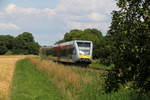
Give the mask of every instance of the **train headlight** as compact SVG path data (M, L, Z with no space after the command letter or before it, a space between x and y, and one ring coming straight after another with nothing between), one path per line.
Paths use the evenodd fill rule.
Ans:
M91 58L90 57L90 55L80 55L80 58L87 59Z
M81 55L82 55L86 54L82 51L79 51L80 56Z

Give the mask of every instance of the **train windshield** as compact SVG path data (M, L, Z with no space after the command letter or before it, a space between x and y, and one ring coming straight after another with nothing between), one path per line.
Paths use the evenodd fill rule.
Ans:
M90 48L89 50L79 49L79 54L82 55L90 55Z
M77 43L79 50L79 54L82 55L90 55L90 49L91 43L85 42L77 42Z
M90 47L90 43L86 42L77 42L78 47Z

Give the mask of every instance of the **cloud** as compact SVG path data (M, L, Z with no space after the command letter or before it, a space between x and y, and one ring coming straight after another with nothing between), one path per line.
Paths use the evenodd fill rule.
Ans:
M42 29L46 24L47 26L49 22L50 23L52 19L55 15L56 14L54 9L45 8L45 9L30 8L26 8L18 6L14 4L10 4L3 9L1 9L0 16L0 22L2 22L6 24L9 23L12 23L16 25L16 26L20 26L22 29L31 30L40 29L40 28ZM13 26L10 24L9 24L9 26ZM16 28L17 30L17 27Z
M114 6L115 2L112 0L88 0L88 3L87 0L61 0L57 7L53 9L47 8L42 9L32 8L25 8L18 6L14 4L10 4L6 7L4 11L3 10L6 19L10 19L9 20L7 23L11 21L15 24L21 26L19 27L23 27L35 29L35 25L37 27L41 27L55 22L57 23L61 22L60 21L67 25L64 26L68 26L66 28L67 29L71 30L69 28L73 29L76 28L99 28L100 24L107 23L111 23L107 21L110 21L110 12L114 9L116 9L116 6ZM104 30L109 28L105 28L103 29L106 33L107 30ZM0 21L2 18L3 17L0 17ZM30 26L29 24L30 21ZM0 14L1 16L1 12Z
M3 30L19 30L20 28L20 27L14 24L10 23L0 23L0 29Z
M108 20L108 17L106 15L94 12L92 12L92 13L88 15L88 18L94 21L104 21Z
M109 28L109 24L111 23L111 13L113 10L117 10L116 3L116 1L114 0L81 0L61 0L60 3L55 10L56 11L56 15L62 16L62 18L67 25L68 29L78 29L93 28L97 28L101 30L105 33L106 33Z
M87 0L89 1L85 0L61 0L59 5L57 7L57 11L63 12L64 13L68 13L68 12L72 14L80 14L78 13L82 14L90 12L99 12L103 13L101 12L108 14L113 10L116 9L115 2L116 4L115 0Z
M92 23L85 23L72 21L68 21L67 23L67 27L70 29L81 29L92 28L96 28L102 31L103 32L106 32L109 28L110 24L105 22L101 23L96 23L98 22ZM105 34L107 33L103 33Z
M63 37L62 33L63 34L72 29L75 29L96 28L100 30L105 34L109 28L111 21L111 14L112 10L116 10L117 8L115 4L117 0L60 0L59 4L54 8L53 9L49 8L43 8L23 7L20 6L12 3L8 5L4 8L0 10L0 30L4 29L7 30L19 30L19 32L28 31L32 32L37 37L38 41L49 41L48 39L50 38L54 40L58 40L58 37Z
M48 15L46 16L51 15L55 15L55 11L52 9L47 8L43 9L29 8L25 8L17 6L14 4L9 4L5 9L6 13L11 15L15 14L20 15L18 14L22 15L20 14L27 15L34 15L32 14L36 15L40 15L38 16L44 15Z
M6 10L7 13L12 13L12 11L16 9L16 5L15 4L11 4L7 6L5 10Z

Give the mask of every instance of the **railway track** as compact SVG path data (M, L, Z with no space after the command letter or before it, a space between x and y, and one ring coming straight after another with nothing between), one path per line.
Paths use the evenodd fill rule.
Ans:
M55 61L49 58L46 58L46 60L50 60L54 62L58 62L56 63L62 64L66 66L67 65L68 66L75 67L79 67L85 69L89 69L96 70L102 72L109 72L110 70L102 68L98 68L93 66L86 66L83 64L84 65L80 64L77 64L66 62Z
M85 69L89 69L96 70L102 72L109 72L110 70L102 68L98 68L94 66L86 66L83 64L77 64L66 62L55 61L48 57L46 57L46 60L50 60L54 62L56 62L60 64L62 64L66 66L67 65L73 67L79 67Z

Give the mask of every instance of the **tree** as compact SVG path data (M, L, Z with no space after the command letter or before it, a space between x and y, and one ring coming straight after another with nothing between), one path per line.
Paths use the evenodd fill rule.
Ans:
M12 50L13 49L13 45L14 37L9 35L4 35L2 36L1 36L3 41L4 41L6 46L8 50Z
M2 55L6 53L7 52L7 48L4 42L0 41L0 55Z
M102 41L101 45L97 46L100 48L96 50L99 50L94 52L98 53L97 54L98 58L98 63L108 66L114 63L112 62L113 58L113 54L115 50L113 43L112 38L111 36L105 36L104 39L104 41Z
M31 33L25 32L19 35L15 38L13 52L16 54L38 54L39 52L39 48L40 48L39 44L35 42L33 37Z
M119 11L113 11L113 16L111 26L108 35L112 37L114 42L115 49L114 58L113 62L115 66L112 71L109 72L106 81L106 92L115 91L119 88L120 84L125 85L129 82L133 81L131 82L134 83L130 86L133 88L138 92L144 93L148 93L150 89L150 0L118 0L117 6L120 8Z
M39 53L39 49L40 47L38 43L34 42L30 42L28 45L28 52L29 54L33 54L38 55Z
M1 51L0 49L0 54L5 54L8 50L12 50L13 46L14 37L13 37L9 35L0 35L0 47Z

